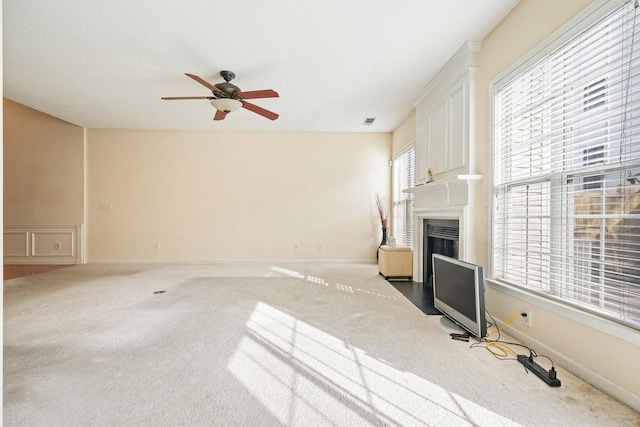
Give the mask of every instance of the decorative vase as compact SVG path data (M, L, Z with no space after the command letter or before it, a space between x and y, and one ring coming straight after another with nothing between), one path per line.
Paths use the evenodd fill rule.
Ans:
M388 243L388 233L389 229L387 228L382 228L382 238L380 246L389 244Z
M389 229L383 227L382 230L382 239L378 249L379 250L382 245L387 245L388 243L388 233ZM378 259L378 251L376 251L376 259Z

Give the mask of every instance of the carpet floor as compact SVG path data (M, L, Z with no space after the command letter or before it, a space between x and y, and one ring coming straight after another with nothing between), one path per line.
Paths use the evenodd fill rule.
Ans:
M469 343L451 340L436 316L427 316L378 274L376 265L315 264L228 265L90 264L4 281L4 422L5 426L40 425L64 426L109 425L330 426L487 426L510 425L537 426L589 426L640 425L640 414L558 367L561 388L550 388L533 374L528 374L516 360L499 361L484 348L471 348Z

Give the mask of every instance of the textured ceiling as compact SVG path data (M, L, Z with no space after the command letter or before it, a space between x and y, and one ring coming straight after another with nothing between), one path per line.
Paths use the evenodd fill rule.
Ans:
M466 40L481 40L517 4L518 0L225 0L128 0L90 1L68 0L3 0L4 96L10 99L83 127L101 128L268 130L385 132L393 130L412 110L411 102ZM280 118L273 122L244 109L229 114L224 121L211 121L215 111L207 100L163 101L162 96L210 96L208 90L183 74L194 73L213 83L221 83L220 70L231 70L237 75L233 83L245 91L272 88L281 94L279 98L253 100L256 104L280 114ZM374 126L361 126L364 117L376 117Z

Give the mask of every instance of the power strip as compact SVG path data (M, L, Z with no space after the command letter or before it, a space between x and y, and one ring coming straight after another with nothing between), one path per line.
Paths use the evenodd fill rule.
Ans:
M529 361L529 356L523 355L518 355L517 358L519 362L525 366L525 368L537 375L541 379L545 382L552 387L558 387L561 385L561 381L555 377L555 370L549 371L546 370L534 361Z

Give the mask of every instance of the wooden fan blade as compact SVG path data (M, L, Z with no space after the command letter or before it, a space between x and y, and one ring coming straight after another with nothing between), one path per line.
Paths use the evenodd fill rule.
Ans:
M220 89L217 88L213 85L200 77L192 74L186 73L185 73L187 76L193 79L199 83L210 89L211 91L216 92L220 92Z
M263 108L245 101L242 101L242 107L262 116L271 120L276 120L279 116L279 115Z
M187 97L163 97L160 99L167 100L183 100L202 99L207 99L211 100L216 98L213 97L211 96L189 96Z
M279 95L276 91L269 89L264 90L251 91L243 92L239 92L240 97L244 99L251 99L264 98L279 97Z
M222 111L217 110L213 118L214 121L223 120L226 116L228 114Z

